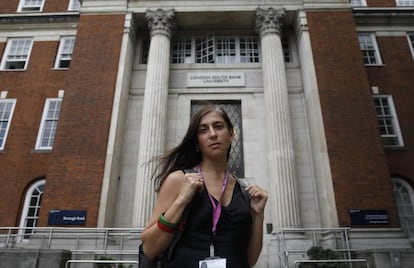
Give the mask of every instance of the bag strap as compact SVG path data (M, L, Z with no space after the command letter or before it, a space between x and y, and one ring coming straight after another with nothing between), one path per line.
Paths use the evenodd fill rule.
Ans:
M233 176L235 178L239 185L241 190L243 199L246 201L250 202L250 199L248 194L245 188L248 186L248 183L243 179L238 178L234 173Z
M190 202L185 209L181 217L181 220L180 220L178 229L175 234L173 240L172 240L168 249L168 253L167 256L168 260L170 260L172 256L174 249L179 240L180 239L185 228L186 223L188 218L191 207L192 202ZM184 174L191 173L195 173L197 172L193 169L183 169Z

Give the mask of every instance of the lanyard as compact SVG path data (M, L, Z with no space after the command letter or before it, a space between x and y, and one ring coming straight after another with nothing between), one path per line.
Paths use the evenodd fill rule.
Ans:
M207 190L209 198L213 208L212 221L212 232L213 238L214 238L216 234L217 224L221 214L222 204L221 205L221 200L227 187L229 175L229 171L227 169L226 172L223 182L220 196L218 202L218 204L216 205L211 195ZM214 250L214 246L213 241L211 241L210 250L210 257L214 257L215 255ZM202 173L200 165L198 165L198 171L201 175L204 181L204 177Z
M228 182L229 175L229 171L227 169L226 172L222 186L220 197L218 201L218 204L216 205L210 193L208 191L208 195L210 199L213 208L212 221L212 230L213 236L215 235L217 227L217 224L221 214L221 209L222 207L221 200L223 196L227 186ZM198 170L199 172L203 178L204 180L203 174L202 174L200 165L198 165Z

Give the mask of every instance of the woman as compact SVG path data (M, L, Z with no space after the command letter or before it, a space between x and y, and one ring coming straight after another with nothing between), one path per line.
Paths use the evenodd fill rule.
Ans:
M244 189L240 185L236 179L227 169L229 155L234 135L233 126L227 115L223 110L210 104L201 107L192 118L187 132L182 142L165 156L161 158L161 164L159 174L154 177L157 185L158 197L153 213L142 235L144 253L150 258L154 258L166 250L174 237L174 233L186 207L189 206L189 212L185 227L180 239L174 249L174 253L168 267L194 268L211 257L220 258L228 268L237 268L252 267L257 261L262 248L264 210L268 197L266 191L253 184ZM193 168L194 172L184 174L183 169Z

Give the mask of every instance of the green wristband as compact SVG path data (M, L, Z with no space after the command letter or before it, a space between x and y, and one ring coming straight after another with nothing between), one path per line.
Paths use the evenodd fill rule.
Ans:
M178 224L174 223L172 223L166 220L164 216L165 213L162 213L159 218L159 222L164 225L172 229L173 229L177 228Z

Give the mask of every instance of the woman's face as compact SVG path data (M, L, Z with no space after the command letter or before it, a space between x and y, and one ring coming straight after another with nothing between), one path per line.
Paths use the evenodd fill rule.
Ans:
M226 156L229 148L233 139L233 130L229 129L220 113L216 111L212 111L201 118L200 123L198 127L198 145L201 152L204 156Z

